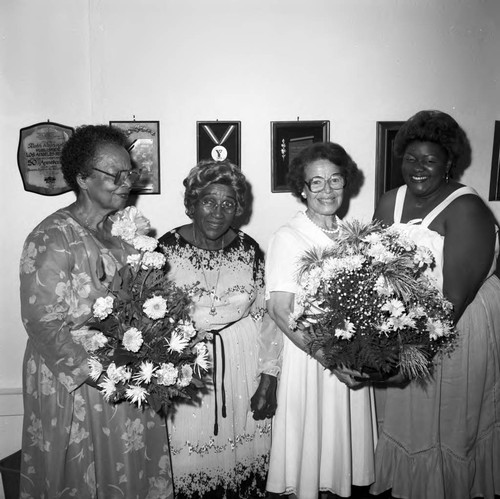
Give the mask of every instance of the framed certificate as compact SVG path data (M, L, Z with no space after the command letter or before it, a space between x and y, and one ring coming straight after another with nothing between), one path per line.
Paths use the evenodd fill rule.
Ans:
M25 190L31 192L44 195L58 195L72 190L66 183L61 168L60 157L63 146L74 133L74 128L52 122L42 122L21 129L18 148L18 165Z
M138 183L133 187L132 192L136 194L160 194L160 153L159 144L160 136L159 121L109 121L110 126L119 128L124 132L128 139L128 148L133 166L141 170L141 177Z
M377 146L376 153L375 198L375 207L382 194L394 188L401 186L404 182L401 171L401 165L402 159L395 156L393 148L394 139L399 129L404 123L404 121L379 121L376 125Z
M271 192L291 192L287 182L287 176L290 163L301 150L315 142L324 142L329 140L330 126L330 122L326 120L320 121L275 121L271 122Z
M241 121L220 121L197 121L197 162L206 159L211 159L217 161L227 160L241 168L240 162L241 158L240 154L241 126Z

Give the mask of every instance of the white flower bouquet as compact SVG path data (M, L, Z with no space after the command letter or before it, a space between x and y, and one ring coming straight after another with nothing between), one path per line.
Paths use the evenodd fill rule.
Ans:
M435 265L434 257L428 249L415 245L405 234L404 229L392 226L387 228L376 222L366 223L354 221L340 223L339 236L332 247L322 251L312 250L303 256L298 277L301 289L297 296L297 307L290 317L290 328L302 328L311 355L322 349L328 368L349 367L370 375L375 379L382 379L399 370L411 379L428 377L431 372L433 356L452 349L455 337L451 303L446 300L427 270Z
M148 220L139 213L135 207L128 207L113 216L111 234L120 237L135 248L138 252L129 257L127 263L115 277L109 288L109 294L96 300L93 306L93 315L86 324L83 344L91 355L89 359L90 375L98 384L106 400L110 402L128 401L139 406L147 404L157 410L172 404L175 397L195 398L204 384L204 374L209 369L208 350L204 338L205 333L196 331L190 319L191 302L189 291L178 287L168 280L163 269L167 262L163 253L154 251L159 241L146 235L150 228Z

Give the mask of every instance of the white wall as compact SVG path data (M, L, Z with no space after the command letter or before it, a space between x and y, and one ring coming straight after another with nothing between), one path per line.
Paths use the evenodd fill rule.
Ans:
M299 207L288 193L270 193L270 120L330 119L332 140L343 144L367 175L361 195L351 203L350 216L370 218L374 204L375 121L403 120L422 108L437 108L451 113L467 131L473 147L473 163L463 180L488 197L494 120L500 120L500 3L496 0L217 0L205 1L144 0L2 0L0 7L1 50L0 95L0 159L3 169L1 187L2 228L1 279L0 390L16 391L21 385L21 362L26 338L19 317L17 265L23 241L33 226L45 216L74 199L71 193L49 198L24 191L17 165L19 129L48 119L71 126L120 120L160 120L161 148L161 195L142 196L138 204L160 234L186 221L182 200L182 180L196 161L196 120L238 120L242 122L242 168L252 185L254 198L253 217L244 229L265 247L271 233ZM20 446L18 422L0 425L0 459ZM496 214L500 215L500 203L490 203Z

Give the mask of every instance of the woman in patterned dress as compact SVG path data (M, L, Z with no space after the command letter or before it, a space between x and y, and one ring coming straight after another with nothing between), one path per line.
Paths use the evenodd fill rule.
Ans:
M399 385L376 391L378 409L385 405L385 411L380 413L382 424L376 455L376 480L371 490L376 494L392 488L392 496L413 499L466 499L478 497L493 499L500 491L500 281L494 273L497 253L497 227L492 213L474 190L451 179L453 172L464 158L470 157L465 133L452 117L440 111L421 111L409 119L399 130L394 143L396 154L402 157L402 173L405 185L386 193L379 202L374 217L389 225L394 224L405 230L413 241L430 249L436 260L432 275L454 307L458 341L451 353L435 360L433 376L424 383L416 381L406 382L400 374L390 381Z
M192 292L195 305L193 319L196 327L212 333L213 339L209 347L213 365L213 381L199 404L183 403L167 418L176 498L226 497L241 498L264 495L270 443L270 420L255 421L250 410L250 398L256 389L258 343L261 321L264 311L263 255L257 243L242 231L232 228L235 218L243 213L245 203L246 179L237 167L228 162L202 161L192 169L184 181L185 191L184 202L187 214L193 222L171 230L159 239L170 265L169 276L178 286L186 286ZM273 411L269 410L267 415L272 417Z
M104 125L79 127L63 148L61 160L65 180L76 194L76 202L55 212L40 223L29 235L24 246L20 267L22 320L29 337L23 364L24 413L20 497L42 499L64 498L147 499L173 497L170 462L165 422L151 409L140 410L128 403L113 405L105 401L95 382L90 378L85 340L88 332L83 323L92 315L92 305L98 297L107 295L107 284L135 250L120 239L111 236L109 215L124 207L137 174L132 168L122 132Z

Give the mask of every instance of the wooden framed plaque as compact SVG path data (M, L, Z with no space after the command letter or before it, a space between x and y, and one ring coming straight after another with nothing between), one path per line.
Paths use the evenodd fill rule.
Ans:
M18 148L18 165L25 190L31 192L44 195L58 195L72 190L65 182L61 168L60 157L62 148L75 131L72 127L48 121L32 125L21 129Z

